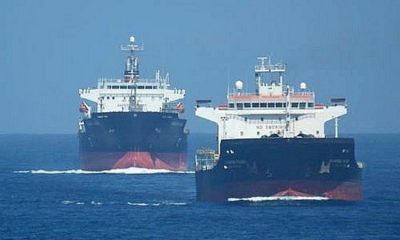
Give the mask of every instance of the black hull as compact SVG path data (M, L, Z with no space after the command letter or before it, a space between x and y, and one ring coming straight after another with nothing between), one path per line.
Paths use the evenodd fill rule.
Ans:
M244 198L264 196L293 196L312 197L316 196L330 199L345 200L361 200L360 182L362 169L354 159L354 140L349 138L263 138L259 139L249 139L221 140L221 155L214 169L196 171L196 180L197 196L198 200L225 201L231 198Z
M84 119L84 128L79 134L79 144L81 168L87 170L103 170L117 168L139 167L152 168L159 168L173 170L186 170L187 134L184 129L187 120L178 118L178 114L174 113L144 112L110 112L108 113L94 113L91 118Z

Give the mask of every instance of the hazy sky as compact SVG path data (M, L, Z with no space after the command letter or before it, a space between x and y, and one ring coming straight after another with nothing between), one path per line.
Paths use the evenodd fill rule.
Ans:
M1 85L0 104L2 111L0 119L0 133L73 133L77 132L79 98L77 89L85 87L94 87L99 77L122 77L126 53L119 51L120 45L126 43L130 35L135 35L138 43L144 43L145 51L140 54L141 76L152 77L157 68L170 73L170 80L174 86L188 90L185 102L189 129L193 132L215 132L214 125L194 117L194 99L212 99L215 104L225 103L228 84L240 79L244 81L246 89L254 91L254 67L257 56L268 55L287 64L286 81L296 86L305 81L311 89L315 90L318 102L327 103L331 97L347 97L350 113L341 120L341 130L348 133L381 132L400 132L400 1L337 1L281 1L228 1L205 0L198 1L176 0L110 1L0 0L0 81Z

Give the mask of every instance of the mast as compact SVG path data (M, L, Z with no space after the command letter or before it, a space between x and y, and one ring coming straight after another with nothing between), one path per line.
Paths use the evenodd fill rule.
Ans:
M133 109L137 109L137 82L139 78L139 67L138 58L135 54L135 52L142 51L144 50L143 44L142 46L137 45L135 42L135 38L134 36L130 36L129 40L129 44L125 46L121 46L121 50L124 51L129 51L129 56L127 57L125 69L124 74L124 81L127 82L132 82L134 83L133 92L134 90L133 96L131 96L133 104Z
M260 65L256 65L255 67L255 71L256 87L256 94L258 95L260 94L259 90L262 84L262 74L267 72L265 62L268 58L269 57L258 57L256 58L260 61Z
M269 57L257 57L258 61L259 59L259 64L255 66L256 89L256 94L259 95L265 95L265 94L269 95L268 90L267 92L267 87L277 83L272 79L272 82L270 83L265 82L266 75L269 74L273 75L277 75L279 79L278 87L280 88L279 94L281 94L283 90L283 74L284 74L286 70L286 66L285 65L281 63L273 64L271 62L271 58Z

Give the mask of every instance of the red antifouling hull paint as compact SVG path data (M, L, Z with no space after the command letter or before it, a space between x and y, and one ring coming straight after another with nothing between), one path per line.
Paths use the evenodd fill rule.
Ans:
M115 169L121 169L133 167L152 169L165 169L173 171L187 171L187 153L161 153L139 152L89 152L87 153L81 153L80 156L81 169L86 170L93 171L97 171Z
M342 182L328 181L306 180L291 180L289 181L275 180L269 181L245 182L240 182L210 185L197 185L197 197L199 200L212 201L226 201L230 198L240 198L263 197L291 196L294 197L322 197L333 200L358 201L362 199L361 186L359 182Z

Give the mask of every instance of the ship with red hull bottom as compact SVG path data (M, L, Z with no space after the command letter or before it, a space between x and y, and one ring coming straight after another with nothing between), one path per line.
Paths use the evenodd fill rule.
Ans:
M290 87L283 84L283 75L286 67L282 64L272 64L268 58L261 57L260 64L256 66L256 80L257 86L255 95L242 92L243 84L240 80L236 82L236 89L228 95L228 104L211 108L209 100L198 100L196 108L196 115L214 122L218 125L218 150L204 149L198 149L196 156L196 185L197 199L207 201L230 201L262 199L271 200L278 199L317 199L355 201L362 200L361 181L363 165L355 160L354 139L338 137L338 119L347 113L347 106L343 98L332 98L330 106L315 104L314 93L308 90L305 83L301 83L301 91L296 92ZM324 123L330 120L335 120L335 137L326 137ZM267 75L271 83L266 83Z
M123 79L99 79L97 88L80 89L79 94L83 101L80 107L83 116L79 124L79 148L81 169L97 171L135 167L153 169L165 169L175 171L182 171L187 170L187 139L186 120L180 117L184 110L182 102L186 91L182 89L170 89L168 74L163 78L158 70L155 79L143 79L139 77L138 58L134 53L144 49L135 43L135 39L131 36L129 45L121 48L130 52L126 63L126 67Z

